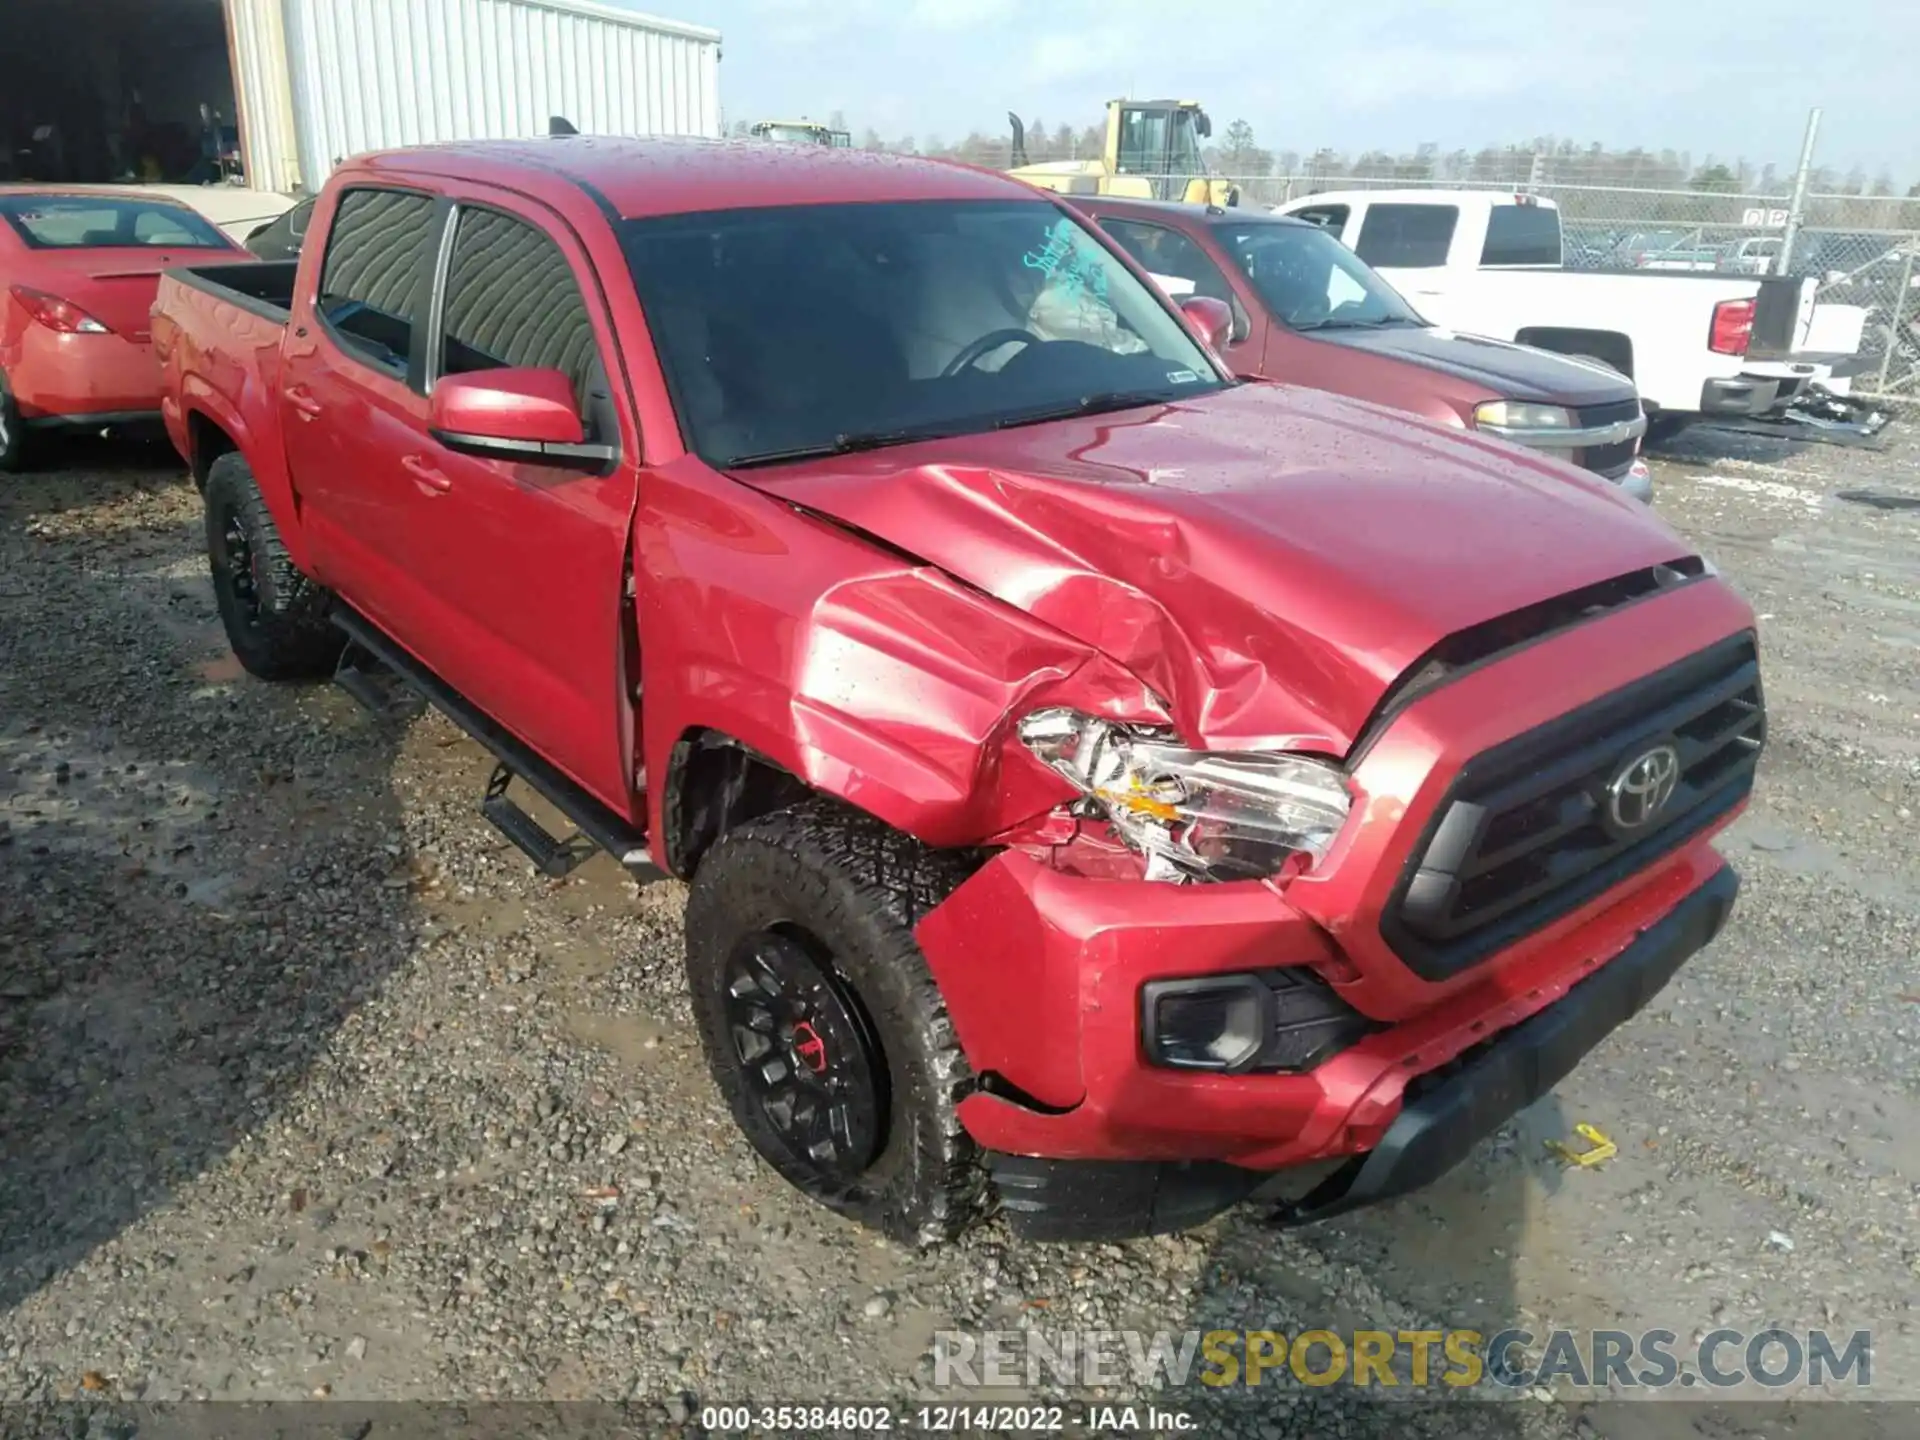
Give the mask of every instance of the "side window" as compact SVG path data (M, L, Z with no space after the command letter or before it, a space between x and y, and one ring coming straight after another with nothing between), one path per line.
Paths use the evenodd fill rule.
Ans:
M1561 263L1562 247L1559 211L1538 205L1495 205L1490 210L1488 230L1480 261L1482 266L1556 266Z
M1355 249L1362 260L1377 268L1435 268L1445 265L1458 217L1457 207L1419 204L1375 204L1368 207Z
M319 308L326 325L340 343L359 358L395 375L406 375L415 319L421 313L427 262L433 238L434 201L420 194L360 188L343 195L332 222L320 285Z
M463 207L459 212L444 301L443 338L438 373L452 375L505 367L561 369L572 382L584 417L593 414L595 393L604 389L596 340L587 308L566 256L552 239L530 223L493 210Z
M1196 242L1183 233L1157 225L1118 219L1103 219L1099 222L1120 248L1161 282L1162 287L1176 300L1195 294L1211 297L1232 304L1232 288L1216 264Z
M156 207L140 211L133 219L133 238L137 243L158 246L205 245L205 241L198 236L188 222L188 217L173 214Z
M1350 215L1349 207L1345 205L1325 205L1289 212L1292 217L1323 228L1337 237L1342 235Z

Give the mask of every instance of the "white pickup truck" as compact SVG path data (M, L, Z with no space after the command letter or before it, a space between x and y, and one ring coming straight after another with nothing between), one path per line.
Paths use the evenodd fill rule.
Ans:
M1555 202L1529 195L1459 190L1381 190L1320 193L1274 209L1328 228L1400 292L1427 318L1445 327L1597 360L1633 377L1649 417L1649 439L1661 438L1705 417L1754 427L1806 420L1817 409L1821 428L1880 428L1884 415L1856 422L1844 392L1863 362L1858 354L1868 312L1862 307L1815 303L1815 280L1643 269L1626 274L1563 269L1561 218Z

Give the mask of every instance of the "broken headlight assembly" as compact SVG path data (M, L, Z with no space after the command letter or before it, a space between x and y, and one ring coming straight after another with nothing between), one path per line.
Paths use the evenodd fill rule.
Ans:
M1347 819L1351 798L1341 771L1325 761L1285 753L1197 751L1180 746L1177 737L1165 729L1109 721L1065 708L1048 708L1029 715L1018 725L1019 738L1036 756L1082 792L1076 813L1106 820L1125 843L1144 857L1146 879L1181 883L1267 878L1293 865L1310 865L1324 856Z

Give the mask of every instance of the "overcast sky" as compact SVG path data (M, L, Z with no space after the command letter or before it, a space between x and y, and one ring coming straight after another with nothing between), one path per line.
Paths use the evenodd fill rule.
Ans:
M1920 0L1407 0L1307 3L1292 0L705 0L620 0L630 7L716 27L724 36L720 91L728 120L845 114L852 129L957 140L972 128L999 134L1007 109L1052 125L1096 123L1108 98L1173 95L1202 101L1216 122L1216 139L1232 119L1246 118L1261 145L1276 151L1407 149L1425 140L1467 149L1549 133L1620 147L1671 148L1792 167L1809 106L1824 105L1820 163L1891 169L1903 188L1920 178Z

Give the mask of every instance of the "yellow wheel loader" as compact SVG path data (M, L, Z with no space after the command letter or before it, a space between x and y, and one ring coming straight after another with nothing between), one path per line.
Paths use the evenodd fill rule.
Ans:
M1209 175L1199 143L1211 134L1211 122L1197 102L1180 100L1131 101L1115 100L1108 102L1104 152L1097 158L1028 163L1023 121L1010 111L1008 117L1012 132L1011 174L1040 188L1067 194L1093 194L1238 206L1241 190L1225 178Z

